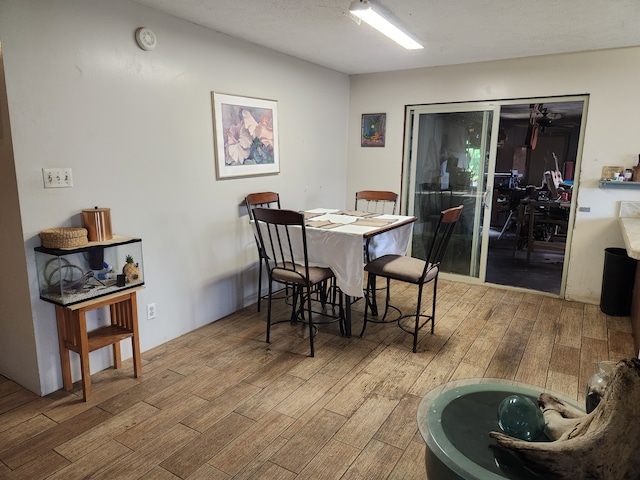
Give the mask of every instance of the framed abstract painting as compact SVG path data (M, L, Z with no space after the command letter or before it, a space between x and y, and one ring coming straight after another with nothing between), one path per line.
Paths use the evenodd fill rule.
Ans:
M213 117L216 160L216 172L219 179L257 175L276 174L280 171L279 159L278 134L277 101L212 92Z
M362 114L361 137L361 147L385 147L385 131L386 113L377 113L375 114Z

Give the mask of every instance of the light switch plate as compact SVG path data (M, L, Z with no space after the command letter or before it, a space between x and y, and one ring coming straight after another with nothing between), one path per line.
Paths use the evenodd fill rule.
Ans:
M67 188L73 186L72 172L72 168L42 168L43 176L44 188Z

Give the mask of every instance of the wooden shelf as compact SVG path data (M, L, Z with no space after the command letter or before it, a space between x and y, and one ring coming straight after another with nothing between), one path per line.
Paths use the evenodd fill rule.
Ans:
M605 181L601 180L599 183L600 188L628 189L640 189L640 182L628 181L621 182L619 181Z
M115 343L133 336L133 330L127 329L114 325L108 325L88 332L88 346L89 352L111 345Z

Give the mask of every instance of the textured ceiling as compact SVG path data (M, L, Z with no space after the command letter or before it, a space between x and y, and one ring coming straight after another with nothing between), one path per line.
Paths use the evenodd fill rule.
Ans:
M382 0L378 1L403 27L424 44L424 50L407 51L381 35L367 25L355 23L348 11L349 0L135 0L136 2L222 33L241 39L348 74L366 73L514 58L548 54L596 50L640 45L640 0Z

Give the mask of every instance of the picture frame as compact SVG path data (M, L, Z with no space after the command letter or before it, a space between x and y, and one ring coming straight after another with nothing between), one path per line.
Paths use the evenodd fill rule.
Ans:
M270 174L278 174L280 170L278 138L278 124L277 101L265 99L212 92L212 102L214 133L214 146L216 161L216 178L221 179Z
M386 121L386 113L369 113L367 114L362 114L361 133L361 147L385 147Z

